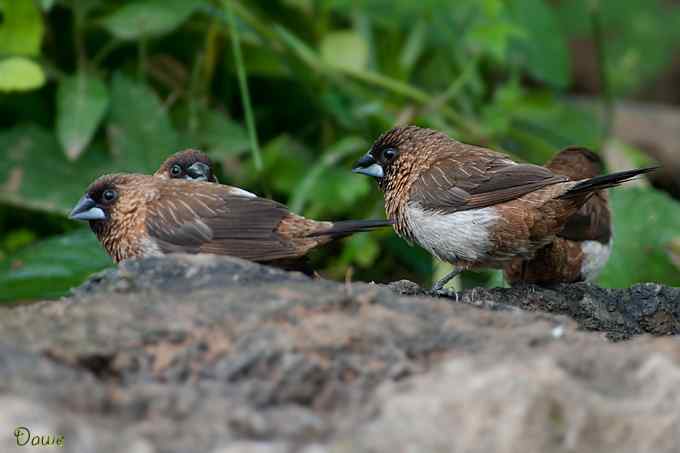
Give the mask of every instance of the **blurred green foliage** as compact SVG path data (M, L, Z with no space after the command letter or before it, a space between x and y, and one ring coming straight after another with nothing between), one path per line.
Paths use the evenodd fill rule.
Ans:
M606 49L605 70L614 96L628 95L655 76L669 62L680 37L680 9L659 0L575 0L556 2L544 0L186 0L0 0L0 300L57 297L91 273L111 265L92 234L64 217L95 176L111 171L153 172L167 155L187 146L204 149L219 163L221 180L288 203L294 211L316 218L366 218L383 216L382 197L369 179L349 173L350 165L380 133L399 122L438 128L461 140L497 147L528 161L543 162L562 146L579 143L598 149L605 138L596 113L566 100L573 81L568 41L593 37L593 19L600 20ZM619 287L640 280L660 280L678 284L677 272L663 250L675 224L654 216L654 209L630 211L635 202L677 210L677 202L648 190L620 190L614 198L622 245L618 248L601 282ZM314 261L330 277L342 278L351 266L357 279L385 281L404 277L427 283L434 271L432 257L386 231L352 237L317 254ZM647 227L668 233L635 246L627 242L628 235L640 235ZM499 283L498 274L475 276L467 284ZM638 254L638 245L650 253Z

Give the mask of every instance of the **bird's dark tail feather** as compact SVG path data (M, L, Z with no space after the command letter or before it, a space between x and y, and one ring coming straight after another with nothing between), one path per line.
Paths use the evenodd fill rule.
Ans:
M373 230L379 228L391 226L395 223L391 220L349 220L347 221L343 221L333 222L332 227L312 233L308 237L323 236L329 236L335 238L349 235L358 232L364 232Z
M650 167L619 172L594 177L583 181L573 187L565 193L558 197L562 199L566 199L580 196L595 191L617 186L625 182L630 180L639 175L651 172L659 168L658 165L654 167Z

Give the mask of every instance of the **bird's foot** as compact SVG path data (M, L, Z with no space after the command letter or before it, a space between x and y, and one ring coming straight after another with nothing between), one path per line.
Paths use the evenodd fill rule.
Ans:
M450 290L443 288L436 288L434 287L428 291L427 294L432 297L441 297L453 299L458 303L459 297L459 292Z
M429 292L431 296L440 297L451 297L452 292L444 288L447 283L460 273L463 270L455 267L454 269L445 276L439 280L434 284ZM453 294L456 294L456 301L457 299L457 295L454 290Z

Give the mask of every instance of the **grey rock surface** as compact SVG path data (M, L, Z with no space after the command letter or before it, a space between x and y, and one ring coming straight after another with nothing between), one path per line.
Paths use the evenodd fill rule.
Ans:
M584 284L548 288L474 289L446 298L427 297L416 284L401 281L390 285L342 284L307 277L220 256L171 256L122 263L118 268L93 277L68 298L3 310L0 319L0 427L0 451L28 451L15 445L14 428L26 425L34 435L64 435L65 452L251 452L255 453L396 452L593 452L680 452L680 339L671 335L680 331L680 290L651 284L610 291Z

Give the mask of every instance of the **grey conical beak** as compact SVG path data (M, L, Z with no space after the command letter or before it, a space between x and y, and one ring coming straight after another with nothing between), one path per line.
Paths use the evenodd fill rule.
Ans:
M197 181L208 181L210 173L210 166L202 162L196 162L190 166L186 169L187 179L191 179Z
M384 173L383 168L378 164L370 153L367 153L355 163L353 168L351 172L363 174L377 178L384 178Z
M75 220L87 221L96 220L106 220L106 215L104 211L96 206L96 202L89 197L89 195L84 195L79 201L69 214L69 218Z

